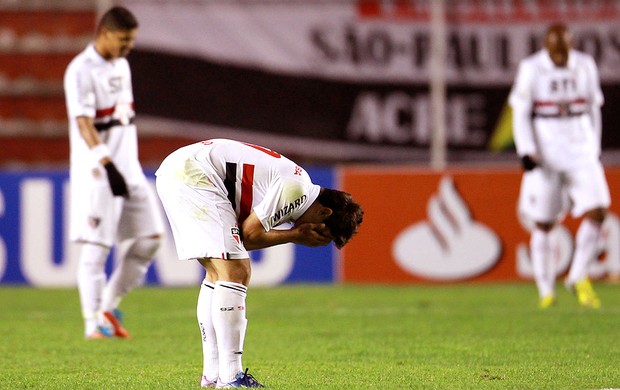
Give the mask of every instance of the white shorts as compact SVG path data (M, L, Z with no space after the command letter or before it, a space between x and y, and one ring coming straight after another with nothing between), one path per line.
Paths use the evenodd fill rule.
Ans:
M140 184L127 184L130 196L128 199L113 196L107 180L90 181L88 186L82 183L71 186L71 217L70 241L95 243L111 247L116 243L126 239L144 237L164 233L163 221L156 196L146 180Z
M572 217L581 217L585 212L599 207L608 208L611 202L610 195L602 164L597 161L591 164L585 165L575 170L560 172L539 168L524 173L521 185L519 201L519 212L536 222L555 222L563 218L565 214L570 210Z
M178 256L180 260L206 258L239 259L250 258L242 243L236 215L226 195L214 188L198 188L187 184L177 179L166 176L156 176L156 188L163 205L171 227Z

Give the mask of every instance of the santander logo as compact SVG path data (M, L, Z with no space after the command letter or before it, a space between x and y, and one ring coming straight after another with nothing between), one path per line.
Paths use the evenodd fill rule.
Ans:
M428 220L416 223L403 230L393 242L392 251L397 264L404 270L414 275L434 280L454 280L465 279L479 275L490 269L501 258L502 246L498 235L486 226L474 220L466 203L456 189L453 179L449 177L443 177L440 182L438 192L429 199L427 206Z

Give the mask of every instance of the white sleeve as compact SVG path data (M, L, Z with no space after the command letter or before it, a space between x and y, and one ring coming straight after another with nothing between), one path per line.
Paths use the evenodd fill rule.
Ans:
M127 60L123 59L118 60L122 60L121 65L123 68L123 72L126 76L126 80L122 81L128 84L122 86L121 93L116 103L113 118L120 120L121 123L127 125L135 115L133 104L133 96L131 72Z
M84 116L94 118L96 114L96 97L94 87L88 69L84 66L80 66L75 62L70 64L65 73L64 82L64 90L68 114L70 118Z
M536 155L537 151L531 118L533 101L532 93L533 71L531 64L522 61L518 68L517 75L509 96L509 103L512 109L513 136L518 156L531 155Z
M262 201L253 208L265 231L269 231L270 230L279 224L280 213L277 212L282 209L282 196L283 188L282 181L278 180L276 184L271 186L266 193Z
M119 99L124 103L131 104L134 102L133 93L132 78L131 69L129 64L126 59L122 58L123 61L124 73L127 77L127 81L128 85L123 87L122 93L122 97Z
M604 99L601 88L597 67L592 57L588 57L586 62L589 76L590 100L590 114L596 142L597 154L599 156L601 151L602 131L602 118L601 107L604 103Z
M266 231L273 229L283 224L291 223L301 216L317 198L320 191L320 187L311 183L309 180L303 180L287 178L280 178L275 185L271 186L260 203L253 208L254 211Z

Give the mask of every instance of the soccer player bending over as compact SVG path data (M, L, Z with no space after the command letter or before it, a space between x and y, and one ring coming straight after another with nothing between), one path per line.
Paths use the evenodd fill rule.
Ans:
M546 32L545 48L521 61L516 79L509 98L513 111L513 129L516 148L524 169L519 202L520 212L536 224L531 235L530 246L534 275L540 298L539 304L540 308L547 308L556 302L555 287L556 270L554 266L555 236L551 230L562 217L568 204L574 217L584 217L576 234L576 243L570 270L565 283L570 290L576 292L580 305L595 308L600 307L601 302L593 290L588 277L588 265L596 256L598 243L601 237L601 227L610 203L610 194L600 159L601 143L601 108L603 99L596 66L592 57L584 53L571 49L571 35L564 24L554 24Z
M156 173L157 190L171 226L179 259L198 260L207 272L200 290L197 306L197 316L202 336L203 358L202 387L232 388L237 387L264 387L242 368L243 347L246 330L246 297L251 271L249 251L286 243L294 243L312 247L328 245L332 240L338 248L342 248L358 230L364 211L347 193L314 185L305 170L289 159L265 147L224 139L214 139L186 146L175 151L164 160Z

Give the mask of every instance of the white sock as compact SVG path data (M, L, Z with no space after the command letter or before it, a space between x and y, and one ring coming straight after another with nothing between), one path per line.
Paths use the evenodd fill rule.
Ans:
M100 309L102 295L106 280L105 268L105 264L109 252L109 248L99 245L87 243L82 243L80 250L80 255L77 275L78 279L78 287L81 305L82 313L85 323L85 334L88 335L94 332L98 327L97 313Z
M145 276L152 259L160 245L160 238L137 238L128 249L124 257L113 271L109 281L104 290L102 298L101 310L106 311L112 311L118 307L123 297L129 292L135 288L143 284Z
M216 335L219 355L219 377L222 382L227 383L233 381L235 377L238 373L243 371L242 366L242 360L243 346L247 322L245 315L246 311L246 299L247 287L239 283L229 282L217 281L213 292L212 305L212 319Z
M219 377L219 365L217 341L213 325L211 313L213 293L215 285L205 279L202 283L198 297L197 306L197 318L201 334L203 357L203 369L202 374L209 380L213 382Z
M575 249L571 266L567 280L567 284L571 286L587 277L588 275L588 265L594 258L597 252L597 246L601 233L601 226L587 218L584 218L580 225L576 235L576 240Z
M530 239L530 251L535 281L537 286L540 298L543 298L549 295L554 295L555 275L553 236L553 232L546 232L540 229L534 229Z
M560 261L560 244L559 239L558 232L555 228L549 232L549 259L548 264L546 269L547 279L547 285L549 290L555 295L555 288L557 276L557 268Z

